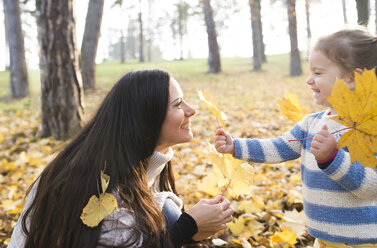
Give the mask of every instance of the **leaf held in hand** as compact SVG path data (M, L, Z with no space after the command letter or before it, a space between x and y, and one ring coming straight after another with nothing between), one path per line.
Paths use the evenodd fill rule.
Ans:
M309 110L304 106L301 104L297 96L297 95L294 94L287 91L286 92L284 98L284 99L279 101L280 113L282 115L291 120L295 122L297 122L301 120L308 114L309 114Z
M216 106L218 105L216 99L210 93L205 90L197 90L200 100L204 102L206 105L218 119L222 127L223 127L227 124L225 122L226 120L226 114L219 110L220 109Z
M102 220L113 212L117 207L117 201L114 195L110 193L105 193L107 189L110 179L111 178L102 171L100 176L102 188L102 192L99 196L99 199L95 194L90 198L87 204L84 208L80 217L83 223L89 227L93 227L97 226Z
M249 186L252 184L254 172L254 168L250 165L242 162L241 160L235 159L232 155L228 154L222 155L217 152L213 145L209 144L209 148L210 152L209 159L213 166L213 171L207 176L212 178L216 178L217 186L226 188L230 181L229 190L230 194L237 196L241 194L249 194L250 192Z
M327 99L331 105L337 112L337 116L331 118L345 126L352 128L339 139L338 144L338 149L345 147L348 147L352 162L358 161L364 166L369 167L375 170L377 163L377 159L374 154L377 150L377 80L374 70L364 70L363 74L355 73L355 88L352 92L342 80L337 80L333 86L331 95Z

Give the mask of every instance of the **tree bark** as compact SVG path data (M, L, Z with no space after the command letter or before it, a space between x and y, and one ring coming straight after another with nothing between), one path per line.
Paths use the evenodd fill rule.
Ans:
M143 26L142 15L142 11L141 0L139 0L139 7L140 7L138 19L139 21L139 55L139 62L143 62L145 61L144 56L144 41Z
M357 9L358 17L358 23L359 25L368 26L369 16L369 0L356 0Z
M84 32L81 49L81 56L82 76L84 89L95 89L95 62L98 44L99 39L100 35L101 24L103 12L104 0L90 0L89 3Z
M40 26L40 44L41 50L40 54L41 64L41 88L42 110L42 129L41 133L42 137L52 136L59 140L68 138L75 134L81 127L83 111L83 89L78 56L75 32L74 1L72 0L61 1L47 0L41 0Z
M123 30L121 30L120 45L120 59L122 64L126 63L125 62L125 49L124 34Z
M299 48L298 50L297 29L297 24L295 7L296 3L296 0L287 0L287 10L289 26L289 32L291 48L290 55L290 76L297 76L302 74L300 55Z
M310 40L312 36L311 32L310 21L310 0L305 0L305 5L306 19L307 36L308 40Z
M342 0L342 7L344 20L344 24L348 24L347 13L346 4L346 0Z
M263 52L263 48L262 44L263 40L261 39L262 35L261 24L260 18L261 20L260 7L260 0L249 0L249 3L251 15L252 40L253 44L253 70L258 71L260 71L262 68Z
M15 98L21 98L26 97L29 93L29 87L25 55L24 41L24 37L22 29L20 8L18 0L4 0L4 11L5 15L6 31L8 42L9 48L10 70L11 80L10 84L11 96Z
M209 54L208 60L209 68L209 73L219 73L221 70L220 54L217 39L215 24L213 17L213 13L212 8L210 2L210 0L203 0L203 8L205 20L205 22L207 29L208 40Z

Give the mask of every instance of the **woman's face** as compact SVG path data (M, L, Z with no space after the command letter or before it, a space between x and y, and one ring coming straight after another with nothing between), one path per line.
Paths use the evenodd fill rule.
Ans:
M180 86L176 80L171 77L169 89L169 102L167 111L165 119L158 139L157 144L156 150L160 152L165 153L169 147L177 144L182 143L188 142L192 140L193 136L191 129L191 122L190 118L195 114L195 109L188 105L183 99L183 93Z

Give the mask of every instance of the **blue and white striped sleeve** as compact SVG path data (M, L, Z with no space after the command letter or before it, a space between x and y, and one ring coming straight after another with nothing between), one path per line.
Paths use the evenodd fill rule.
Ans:
M304 120L296 124L293 129L274 139L249 139L239 138L234 140L235 150L235 157L239 159L247 160L253 162L260 162L277 163L295 159L300 157L300 152L303 142L299 141L289 142L289 140L294 139L301 139L307 137L307 131L305 119Z
M376 171L368 167L364 167L361 163L357 162L351 163L350 154L343 149L339 149L334 159L328 167L323 170L329 177L335 181L345 189L351 193L355 196L360 199L373 200L377 200L377 175Z

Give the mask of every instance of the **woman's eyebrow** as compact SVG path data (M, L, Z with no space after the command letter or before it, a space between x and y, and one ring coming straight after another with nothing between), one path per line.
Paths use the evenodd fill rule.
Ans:
M173 103L182 99L183 99L183 95L182 97L178 97L174 100L170 103L173 104Z

